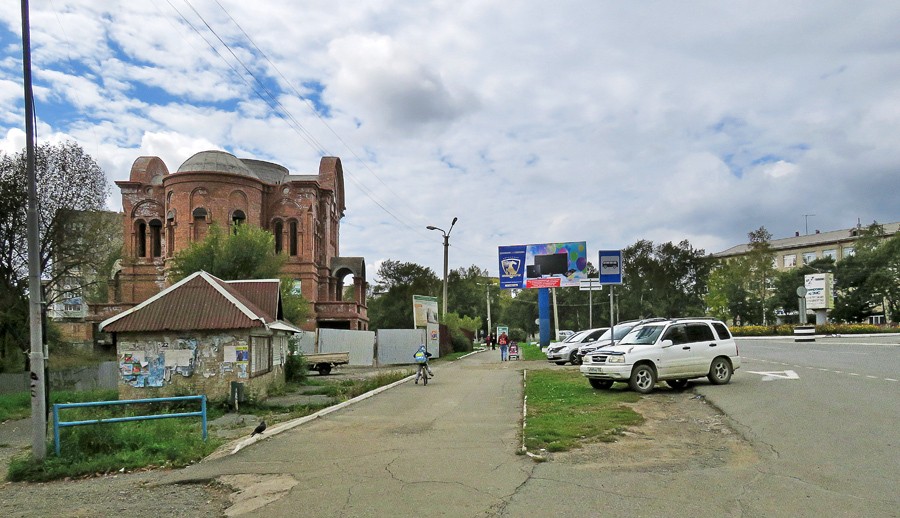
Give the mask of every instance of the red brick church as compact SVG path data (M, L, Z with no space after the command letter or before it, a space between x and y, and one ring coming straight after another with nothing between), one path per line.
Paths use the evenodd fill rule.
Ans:
M364 259L360 257L341 257L339 252L340 222L346 208L342 166L339 157L321 158L318 174L296 175L278 164L250 159L240 159L224 151L205 151L193 155L172 174L159 157L140 157L133 163L129 180L116 182L122 193L124 245L121 267L115 274L111 289L111 305L130 306L142 302L168 286L166 274L169 260L179 251L204 238L210 225L214 223L225 229L237 224L253 224L274 233L276 252L288 256L281 275L291 278L313 307L310 321L293 323L307 330L322 327L362 330L368 329ZM353 300L344 300L344 279L353 276Z

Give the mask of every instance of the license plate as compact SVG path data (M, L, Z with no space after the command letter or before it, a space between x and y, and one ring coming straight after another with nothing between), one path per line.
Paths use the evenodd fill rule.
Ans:
M591 373L602 373L603 371L604 370L600 367L588 367L588 372Z

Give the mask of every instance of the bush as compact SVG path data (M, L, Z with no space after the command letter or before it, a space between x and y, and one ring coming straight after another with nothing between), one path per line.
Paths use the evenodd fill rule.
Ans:
M869 334L887 332L896 332L896 329L885 326L879 326L868 324L841 324L829 323L822 325L817 325L815 333L828 335L832 334ZM786 336L793 335L796 325L792 324L785 324L774 326L761 326L757 325L737 326L730 328L733 335L738 337L745 336Z
M509 334L510 340L517 342L523 342L527 341L527 334L525 330L521 328L511 328Z
M472 351L473 347L472 341L461 332L457 330L458 331L451 331L451 342L454 352L468 352Z
M302 354L298 354L298 346L296 338L291 337L288 342L288 347L289 351L288 356L285 360L285 381L293 383L302 383L306 381L308 374L308 365L306 359Z

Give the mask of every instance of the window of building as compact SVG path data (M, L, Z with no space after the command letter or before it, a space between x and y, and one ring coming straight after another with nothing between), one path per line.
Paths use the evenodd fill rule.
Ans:
M291 220L289 223L289 253L292 257L298 255L298 224L296 220Z
M271 370L271 340L267 337L251 337L251 376L267 373Z
M246 219L246 216L244 212L240 210L235 210L232 214L232 224L233 232L236 233L238 226L244 224Z
M784 268L791 268L796 266L796 254L788 254L783 256L783 264Z
M828 258L832 259L836 261L837 259L837 250L835 249L828 249L823 251L823 258Z
M283 222L280 220L275 220L273 227L273 230L275 242L275 253L281 253L283 249Z
M885 323L885 316L883 315L873 315L869 316L869 323L875 325L880 325Z
M193 221L194 241L200 241L205 238L207 229L207 223L206 219L208 214L206 208L195 208L192 213Z
M138 221L136 231L135 253L136 257L146 257L146 236L147 232L146 225L143 221Z
M844 258L852 256L855 254L855 247L849 246L843 248L843 256Z
M803 263L805 264L809 264L817 259L817 255L816 252L807 252L803 253Z
M166 237L167 247L166 256L170 257L174 254L175 242L175 233L174 229L175 225L175 210L171 210L167 213L166 230Z
M152 257L157 258L161 256L161 245L162 225L161 220L155 219L150 222L150 235L151 251Z

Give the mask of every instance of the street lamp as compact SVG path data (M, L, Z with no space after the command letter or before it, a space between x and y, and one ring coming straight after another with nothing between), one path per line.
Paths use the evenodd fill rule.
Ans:
M448 257L449 237L450 233L458 218L454 217L449 228L446 232L442 229L431 225L425 227L429 230L438 230L442 232L444 241L443 287L443 298L442 317L446 317L447 307L447 288L448 266Z

